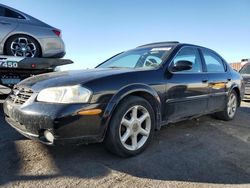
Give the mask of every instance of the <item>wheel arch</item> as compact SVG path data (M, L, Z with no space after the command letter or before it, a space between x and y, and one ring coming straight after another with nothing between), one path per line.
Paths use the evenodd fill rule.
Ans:
M43 53L43 51L40 41L34 36L30 34L26 33L13 33L7 37L6 38L4 42L3 43L3 51L5 55L6 53L6 46L7 42L10 38L15 36L22 35L30 37L35 40L38 44L41 52L41 57Z
M138 96L143 98L147 100L151 105L155 113L156 130L157 129L158 131L160 129L161 121L161 103L159 95L157 93L154 89L147 85L141 84L135 84L124 87L120 90L112 97L105 110L103 116L105 126L104 137L105 135L108 127L113 114L117 108L121 101L125 100L127 96Z
M238 102L238 106L240 106L241 102L241 95L239 87L235 84L230 88L229 93L232 93L230 92L235 91L237 95Z

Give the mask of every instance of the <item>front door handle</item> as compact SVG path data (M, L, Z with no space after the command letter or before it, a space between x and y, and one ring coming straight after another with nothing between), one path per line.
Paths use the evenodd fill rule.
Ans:
M208 81L208 79L204 79L203 78L202 83L207 83Z

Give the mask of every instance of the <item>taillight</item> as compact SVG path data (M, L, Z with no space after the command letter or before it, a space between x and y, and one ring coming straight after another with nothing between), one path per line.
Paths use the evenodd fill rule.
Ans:
M61 35L61 31L59 30L52 30L59 38Z
M31 68L36 68L36 64L31 64Z

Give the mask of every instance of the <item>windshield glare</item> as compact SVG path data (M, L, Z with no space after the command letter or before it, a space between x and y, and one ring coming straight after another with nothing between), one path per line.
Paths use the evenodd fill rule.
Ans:
M169 46L167 47L151 48L137 49L124 52L108 60L102 64L97 67L98 68L148 68L155 68L159 66L162 62L164 57L170 53L171 47Z
M240 74L250 74L250 65L246 65L244 66L243 67L240 71L239 70Z

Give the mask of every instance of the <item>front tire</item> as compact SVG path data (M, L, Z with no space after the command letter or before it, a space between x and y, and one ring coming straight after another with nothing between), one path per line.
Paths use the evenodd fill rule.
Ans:
M5 51L6 55L24 57L41 57L42 54L41 51L39 43L33 38L29 36L25 35L17 35L10 37L7 41L5 45Z
M108 128L105 140L105 144L107 149L111 152L120 156L125 157L133 156L138 154L145 150L148 145L152 139L155 128L155 117L153 109L149 102L144 99L140 97L134 96L129 96L119 104L114 113Z
M233 89L228 96L227 98L227 102L223 111L219 112L215 114L216 118L227 121L234 119L237 109L238 105L239 101L238 103L238 98L237 94Z

